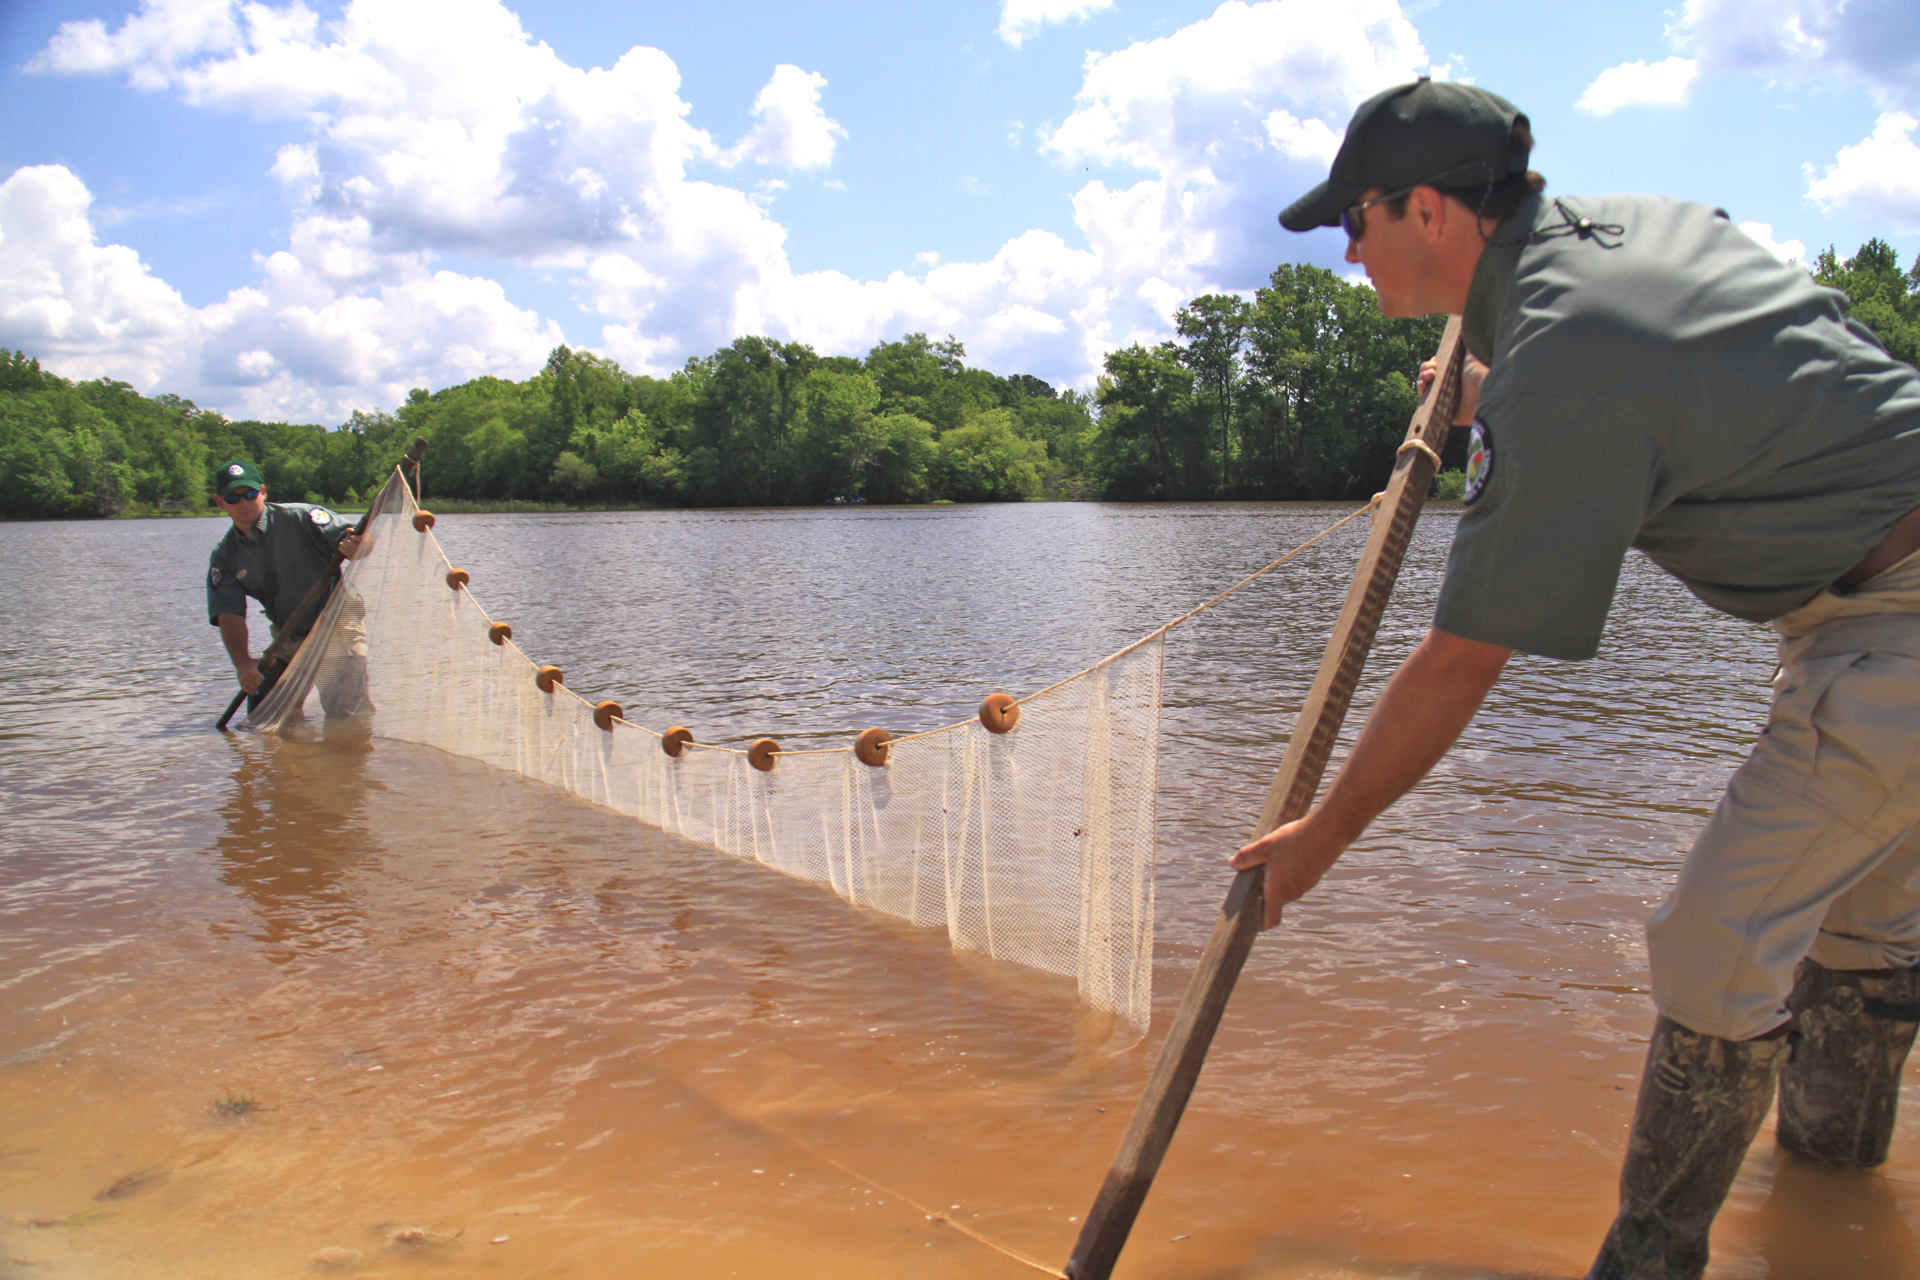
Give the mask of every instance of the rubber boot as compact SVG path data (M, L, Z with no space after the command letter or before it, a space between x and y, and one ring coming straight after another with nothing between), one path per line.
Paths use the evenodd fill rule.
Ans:
M1903 1065L1920 1026L1920 971L1893 969L1854 971L1831 970L1808 958L1800 963L1789 1002L1800 1037L1781 1076L1777 1142L1788 1149L1829 1162L1865 1169L1885 1162L1893 1130Z
M1771 1106L1776 1078L1786 1051L1785 1029L1763 1040L1735 1041L1699 1034L1661 1016L1650 1044L1622 1174L1620 1209L1587 1280L1699 1280L1708 1261L1708 1232L1751 1142Z

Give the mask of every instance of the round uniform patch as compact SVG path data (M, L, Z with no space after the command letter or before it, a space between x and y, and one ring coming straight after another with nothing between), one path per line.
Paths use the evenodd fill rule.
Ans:
M331 522L333 518L330 512L323 508L316 507L309 509L309 519L317 525L325 525Z
M239 463L229 465L226 469L227 475L236 477L243 474L243 468Z
M1470 505L1482 495L1490 479L1495 457L1492 433L1482 419L1475 417L1471 428L1465 474L1463 502Z

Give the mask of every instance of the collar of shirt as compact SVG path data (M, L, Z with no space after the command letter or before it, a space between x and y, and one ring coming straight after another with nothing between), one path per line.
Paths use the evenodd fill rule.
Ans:
M1484 249L1474 274L1463 316L1463 336L1469 352L1483 364L1492 365L1497 339L1497 329L1519 259L1549 206L1543 196L1534 195L1500 226Z

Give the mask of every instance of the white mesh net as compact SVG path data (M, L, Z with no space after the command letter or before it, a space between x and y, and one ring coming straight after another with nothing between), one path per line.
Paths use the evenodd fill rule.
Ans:
M692 743L670 757L658 732L619 720L598 728L591 705L561 685L546 693L536 686L534 665L514 644L489 639L490 619L468 590L449 587L449 565L431 531L415 531L413 497L397 471L372 505L367 527L372 549L354 563L290 668L248 719L260 730L275 731L301 716L314 695L330 717L367 714L379 736L426 744L547 783L639 820L826 887L853 903L947 933L951 945L1073 979L1084 1002L1143 1033L1149 1017L1153 912L1153 857L1164 631L1025 701L1013 731L996 735L976 721L894 740L879 768L860 763L852 748L781 752L768 772L753 768L744 749Z

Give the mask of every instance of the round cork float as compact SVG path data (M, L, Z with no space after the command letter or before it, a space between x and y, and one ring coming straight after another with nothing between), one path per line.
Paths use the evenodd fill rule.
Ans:
M593 718L597 727L604 731L612 732L614 721L622 718L622 708L618 703L609 700L598 702L593 711Z
M488 639L497 646L501 645L512 636L512 629L509 624L502 622L495 622L488 627Z
M775 759L780 750L778 742L770 738L763 738L755 741L747 751L748 763L754 768L762 772L771 772L775 766Z
M561 669L552 665L543 665L536 671L535 682L540 691L551 694L556 686L563 684L563 674Z
M1005 693L996 692L987 696L980 705L978 714L983 727L994 734L1003 734L1012 730L1019 723L1020 709L1016 701Z
M427 510L417 510L412 518L412 524L416 531L424 533L435 526L436 519L433 513Z
M457 591L465 587L470 582L470 576L466 570L459 568L454 568L449 571L446 576L447 583L450 588Z
M856 739L854 749L857 760L870 767L883 767L887 762L891 737L884 728L872 727L861 732Z
M675 726L668 729L661 739L661 747L668 756L678 758L682 753L683 749L694 741L694 737L690 730L683 726Z

